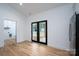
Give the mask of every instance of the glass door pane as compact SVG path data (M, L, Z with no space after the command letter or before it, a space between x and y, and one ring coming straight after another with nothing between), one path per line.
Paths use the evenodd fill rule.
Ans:
M40 22L39 25L39 41L45 43L46 43L46 22Z
M32 26L32 40L37 41L37 23L33 23Z

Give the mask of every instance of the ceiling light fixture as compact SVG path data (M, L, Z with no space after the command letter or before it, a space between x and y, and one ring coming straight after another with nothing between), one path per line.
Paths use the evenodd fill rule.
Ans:
M20 7L21 6L24 4L20 3Z

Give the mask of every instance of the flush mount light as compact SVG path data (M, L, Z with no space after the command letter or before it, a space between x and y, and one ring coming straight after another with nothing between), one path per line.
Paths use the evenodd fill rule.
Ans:
M20 3L20 6L22 6L22 3Z

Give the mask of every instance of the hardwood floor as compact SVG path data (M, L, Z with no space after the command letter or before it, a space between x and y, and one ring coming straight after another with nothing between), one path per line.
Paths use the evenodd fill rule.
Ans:
M10 38L12 39L7 39L3 42L5 42L5 46L9 45L16 44L16 39L14 39Z
M7 44L3 47L5 48L0 48L0 56L70 56L71 55L70 52L62 50L57 49L55 48L49 47L45 45L37 43L25 41L25 42L20 43L16 44L9 44L11 45L8 44L7 46ZM9 43L11 43L10 41Z

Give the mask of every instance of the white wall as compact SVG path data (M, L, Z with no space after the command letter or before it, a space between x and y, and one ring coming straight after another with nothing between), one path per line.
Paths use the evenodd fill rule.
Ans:
M4 42L5 36L1 34L4 34L3 29L3 25L2 27L3 23L3 20L10 19L8 20L16 21L17 25L17 42L20 42L25 40L26 39L25 36L26 38L25 33L25 26L24 28L25 24L25 17L21 14L20 13L20 12L15 10L15 9L10 6L6 4L0 4L0 47L4 46Z
M73 15L73 5L72 4L68 4L68 5L63 6L55 8L56 9L52 9L44 12L38 13L40 14L33 15L29 17L28 16L28 20L26 20L27 30L26 35L27 33L26 37L27 35L27 40L31 41L31 23L34 22L38 21L47 20L48 24L47 23L48 29L48 45L53 47L65 50L70 50L69 34L69 26L70 20Z
M69 36L70 46L71 52L72 50L75 55L75 43L76 35L75 37L76 31L75 27L76 25L75 21L76 22L75 12L74 15L72 17L70 21L70 23L69 30L70 28L69 32Z
M3 32L4 28L3 30L3 22L0 17L0 47L3 47L4 45L4 39L3 34L4 36Z
M76 14L79 14L79 3L77 3L76 2L75 7Z

